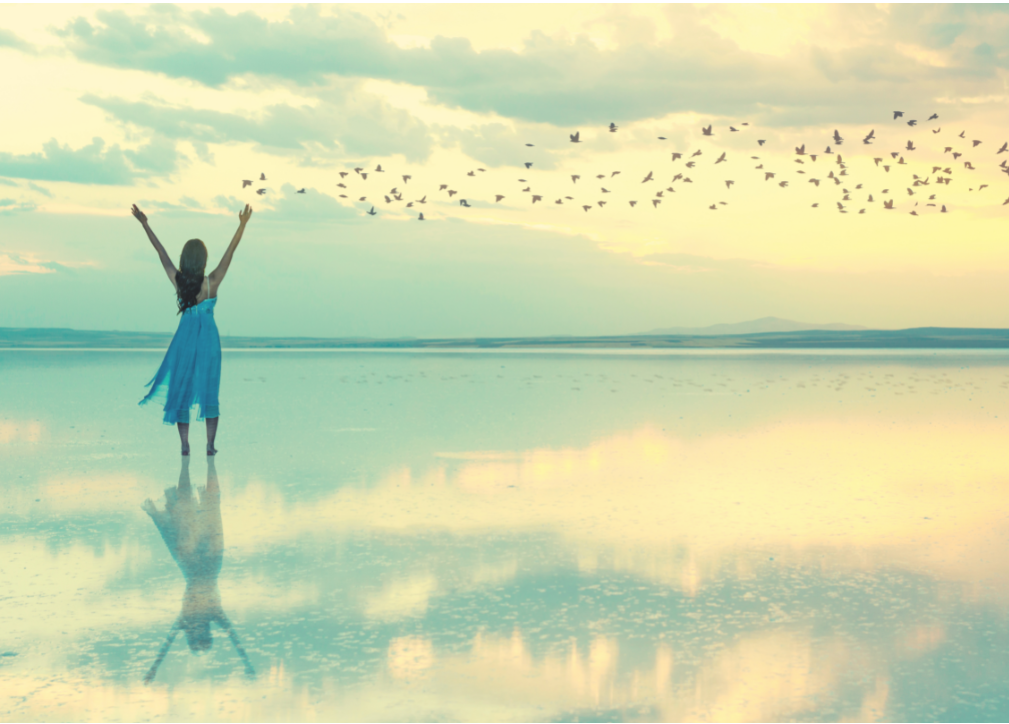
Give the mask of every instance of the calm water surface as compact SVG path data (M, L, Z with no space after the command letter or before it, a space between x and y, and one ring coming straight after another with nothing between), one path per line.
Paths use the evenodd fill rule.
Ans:
M1004 721L1009 719L1009 455L1009 355L999 353L842 354L638 354L287 352L224 353L217 460L207 463L203 423L191 425L192 460L183 462L176 429L161 424L161 410L137 406L162 357L162 351L0 351L0 720L399 720ZM149 497L158 512L171 500L182 526L174 533L141 508ZM180 614L189 622L218 615L207 636L183 631L165 646Z

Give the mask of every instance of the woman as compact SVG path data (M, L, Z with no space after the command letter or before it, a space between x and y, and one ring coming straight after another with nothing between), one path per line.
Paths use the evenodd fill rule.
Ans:
M188 433L191 407L199 405L198 420L206 420L208 457L217 453L214 443L219 419L218 397L221 366L221 351L219 335L213 315L219 285L223 280L252 211L248 203L239 215L239 227L217 268L206 277L207 249L200 239L191 239L184 245L178 271L151 229L143 212L134 204L131 212L139 220L160 257L163 266L176 291L181 321L159 369L148 385L152 388L139 404L143 405L152 399L164 402L164 424L177 424L182 444L182 456L189 455Z

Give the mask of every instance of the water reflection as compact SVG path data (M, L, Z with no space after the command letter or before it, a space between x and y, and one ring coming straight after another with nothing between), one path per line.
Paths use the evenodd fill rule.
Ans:
M148 497L141 507L150 516L186 581L181 610L144 681L151 683L180 630L184 631L189 648L195 655L209 650L214 643L210 624L215 622L226 632L244 664L246 676L255 677L255 671L222 606L218 580L223 558L223 527L220 504L220 492L214 457L208 457L207 485L194 496L189 473L190 456L183 456L178 486L165 489L166 508L162 510Z

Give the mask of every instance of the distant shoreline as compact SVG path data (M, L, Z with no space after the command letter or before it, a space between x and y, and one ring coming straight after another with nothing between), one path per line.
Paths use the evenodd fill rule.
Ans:
M719 335L661 335L441 338L432 339L308 338L222 337L222 349L233 351L246 350L516 350L582 350L603 349L626 350L823 350L913 350L968 349L1009 350L1009 329L953 328L926 327L901 330L821 330ZM0 328L0 349L166 350L173 334L36 328Z

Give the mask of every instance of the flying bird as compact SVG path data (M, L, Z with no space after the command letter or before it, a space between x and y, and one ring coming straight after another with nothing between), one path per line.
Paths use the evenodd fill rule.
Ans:
M863 138L863 143L867 145L871 144L871 142L874 138L874 130L875 129L871 130L867 136Z
M301 189L296 191L296 193L303 194L307 193L306 192L305 188L303 188Z
M907 125L912 126L912 127L916 125L917 121L915 120L909 120L907 123Z
M495 202L500 202L506 196L498 194L496 195L495 196Z
M843 141L842 137L841 137L836 129L835 129L833 137L833 139L836 145L842 145Z
M653 207L656 208L661 203L661 199L652 199Z
M693 168L696 164L695 162L691 161L689 162L688 162L684 165L688 168Z
M727 188L731 188L731 185L735 183L733 180L726 180L725 183Z
M712 134L712 126L709 124L706 128L702 128L702 131L703 135L707 136L711 136Z
M630 200L629 203L632 208L636 205L637 201L633 200Z
M448 188L447 185L443 184L439 186L439 191L445 190Z
M962 131L959 135L958 133L958 137L963 138L965 138L965 131Z
M648 182L653 180L653 172L650 171L648 175L643 179L642 183Z
M530 167L534 164L531 162L525 162L525 165L526 169L532 168Z
M267 190L265 189L259 189L255 192L259 195L262 195L266 193Z
M458 193L456 190L448 190L447 192L450 198L454 195Z
M941 126L940 128L934 129L932 130L933 134L937 134L937 133L941 132Z
M973 145L972 147L975 147L981 144L982 142L979 140L974 140L972 141Z
M673 152L671 161L675 161L682 157L682 153Z
M731 126L729 128L730 132L738 132L738 129L735 128Z
M362 172L361 174L362 180L366 180L368 175L366 172Z
M601 207L606 206L604 205L608 202L604 201L598 201L597 204Z
M711 210L717 210L717 206L716 204L712 204L712 205L708 207Z
M459 203L461 204L459 205L466 207L470 207L466 199L460 199Z
M915 150L915 148L912 141L910 139L907 143L906 150L910 151Z
M524 144L528 147L533 147L534 145L535 144L528 143Z
M719 163L726 161L726 152L723 152L720 156L716 161L715 163L716 165Z
M875 165L878 167L880 162L884 159L880 158L874 158Z
M769 172L765 171L765 181L770 179L774 177L776 173L772 172ZM814 179L809 180L814 182Z
M1009 149L1009 142L1006 142L1001 146L996 155L1005 152Z
M691 153L691 157L695 157L703 154L701 150L699 150L692 154Z
M242 189L246 188L248 186L252 185L253 181L251 180L243 180L243 184Z
M618 128L615 123L611 122L609 125L609 131L611 132L615 132Z
M573 175L571 177L574 184L580 177L580 175Z
M941 213L947 213L947 210L944 204L941 208ZM1009 199L1007 199L1007 203L1009 203Z
M374 171L377 172L381 173L385 171L381 168L381 164L378 164Z
M573 134L569 134L570 142L575 143L579 143L580 141L580 132L577 132Z
M899 117L904 116L903 112L899 111L895 111L893 112L894 114L893 119L895 120Z
M375 209L373 205L370 210L367 213L370 215L376 215L377 211L376 213Z
M350 172L341 172L343 171L339 172L340 177L343 178L350 174L348 173Z
M778 185L783 188L787 186L788 185L788 181L786 179L785 181L781 181Z
M893 199L884 201L884 209L891 210L893 210Z
M932 114L927 120L933 120L938 118L938 114L934 114L936 113Z
M761 147L766 141L764 140L758 140L758 143Z
M532 198L532 203L534 204L538 201L542 201L542 196L540 195L533 195Z
M266 180L265 173L261 173L260 179L258 180Z
M582 207L586 212L592 208L590 205L583 205Z
M467 172L467 176L474 177L475 175L475 171L470 170L472 171Z

